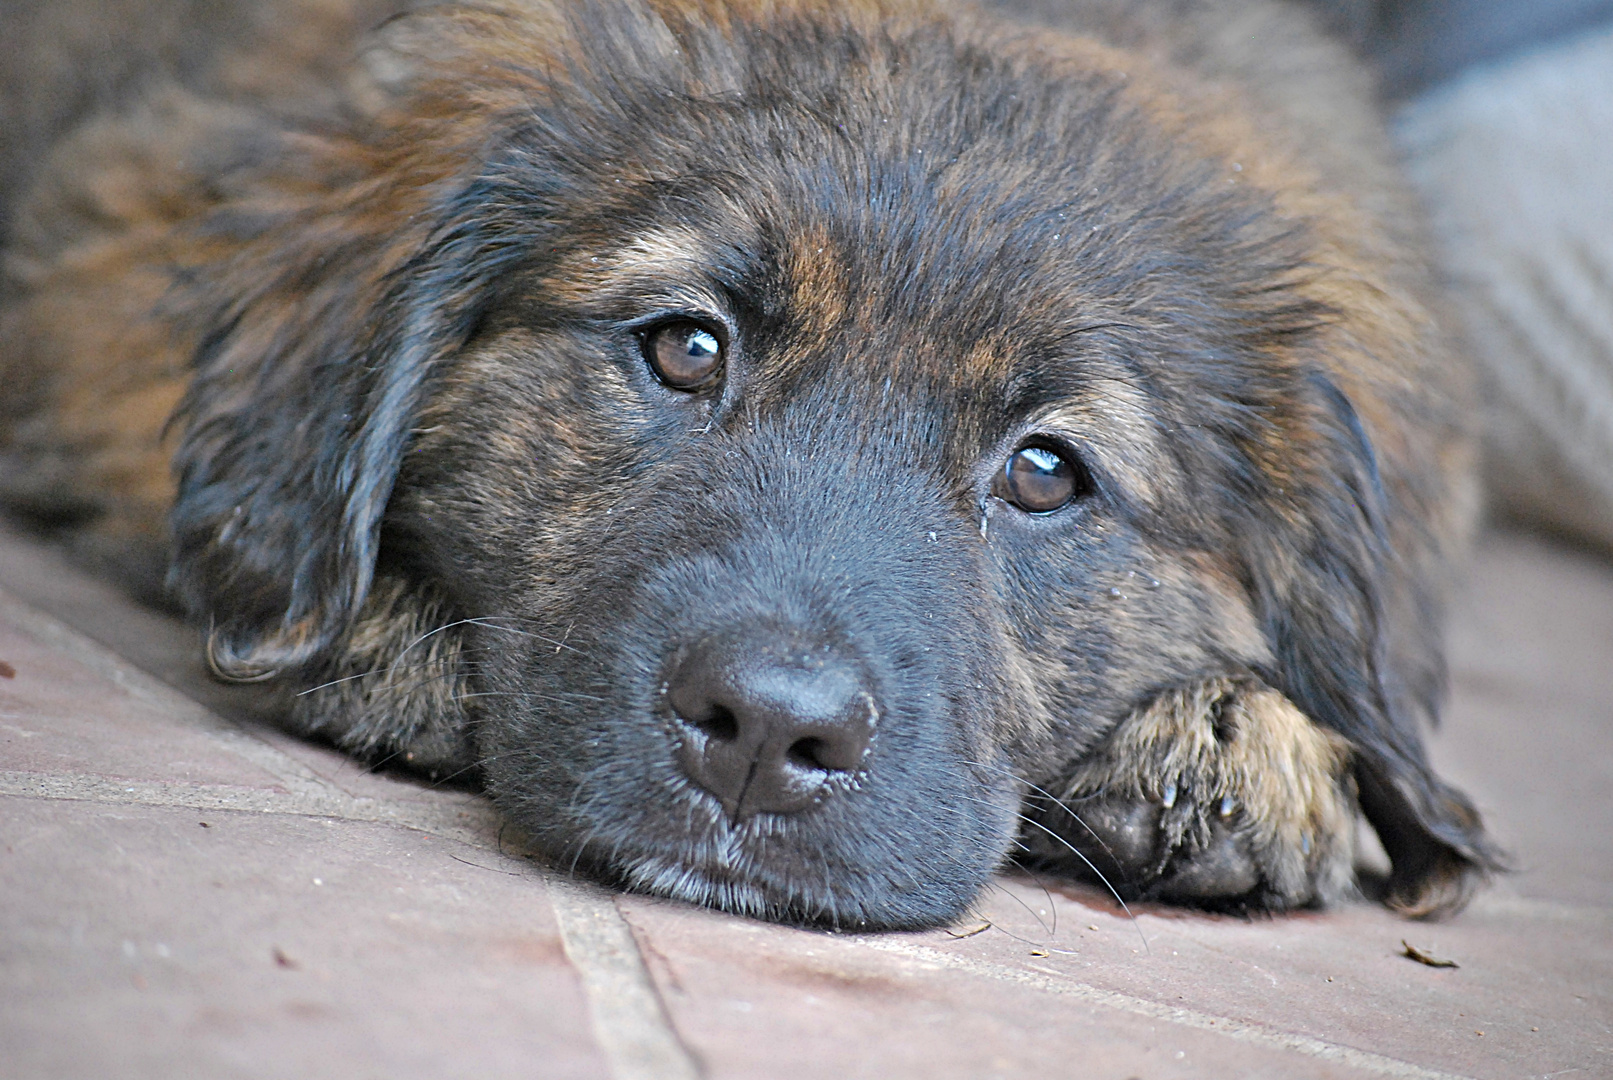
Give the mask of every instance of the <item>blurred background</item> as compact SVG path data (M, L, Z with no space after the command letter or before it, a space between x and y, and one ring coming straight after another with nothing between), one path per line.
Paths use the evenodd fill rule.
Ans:
M1497 517L1534 526L1613 553L1613 0L1321 0L1329 18L1378 68L1398 143L1428 208L1437 261L1452 290L1457 326L1484 377L1487 407L1483 420L1492 508Z

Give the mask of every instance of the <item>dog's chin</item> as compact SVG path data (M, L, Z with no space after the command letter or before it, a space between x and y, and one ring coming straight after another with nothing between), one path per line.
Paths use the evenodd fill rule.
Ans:
M919 851L895 842L876 824L846 827L858 814L837 814L827 821L804 815L759 813L735 823L710 796L683 785L664 796L674 809L661 813L662 826L649 830L619 815L597 815L580 833L543 829L534 835L556 865L577 870L626 890L682 901L756 919L822 929L865 931L918 929L947 924L961 918L1004 858L1013 838L1018 796L1005 790L970 798L975 808L950 822L947 833Z
M921 894L896 899L859 896L828 889L825 882L788 882L783 889L758 883L755 878L649 857L625 869L618 879L620 885L630 890L692 903L755 919L821 929L864 931L916 930L952 923L962 916L988 876L984 872L965 883L947 881L944 895L937 895L934 884Z
M962 917L988 879L998 860L985 861L951 876L916 880L900 891L888 886L869 889L848 888L846 881L808 872L793 872L764 864L741 849L725 850L724 845L711 845L707 850L680 857L650 854L630 858L609 866L589 865L594 874L631 891L682 901L756 919L822 929L862 931L914 930L948 924Z

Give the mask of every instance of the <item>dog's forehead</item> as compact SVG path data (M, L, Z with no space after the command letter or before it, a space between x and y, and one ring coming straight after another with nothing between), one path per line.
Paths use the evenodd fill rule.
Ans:
M1022 70L966 78L956 53L943 49L935 56L910 56L901 78L828 57L750 58L733 92L714 97L675 88L626 87L619 108L599 117L598 157L565 165L573 204L562 214L585 243L572 245L548 283L558 299L586 304L585 289L606 300L697 281L771 314L796 300L791 314L821 324L859 317L871 326L933 327L953 338L981 339L984 332L1092 314L1078 307L1080 246L1101 223L1139 212L1150 196L1145 184L1117 186L1114 148L1132 142L1137 117L1118 109L1106 85ZM653 106L654 124L634 121Z
M1148 488L1161 441L1182 422L1165 411L1192 411L1260 350L1287 349L1316 321L1305 295L1293 287L1311 242L1299 223L1273 211L1270 196L1214 153L1166 136L1138 83L1083 64L991 63L955 44L926 54L915 36L898 74L806 56L773 57L715 96L656 87L640 112L623 106L595 116L597 155L563 159L557 226L561 241L544 256L538 294L597 323L626 324L663 314L710 315L735 326L749 409L785 408L850 387L860 403L899 399L905 414L943 416L962 460L1031 423L1090 432L1136 466L1137 488Z
M1025 358L1071 352L1070 339L1096 324L1165 325L1214 334L1278 294L1297 256L1273 243L1299 231L1271 211L1271 199L1229 153L1240 142L1184 128L1183 105L1145 59L1076 35L988 33L970 22L784 2L672 11L599 37L528 99L486 186L499 207L528 207L542 227L516 223L511 233L543 236L541 293L554 303L606 319L636 297L653 307L717 311L735 305L785 323L795 343L844 341L853 326L884 364L916 365L919 378L943 371L918 357L948 357L947 374L1006 379ZM772 357L807 360L805 348Z

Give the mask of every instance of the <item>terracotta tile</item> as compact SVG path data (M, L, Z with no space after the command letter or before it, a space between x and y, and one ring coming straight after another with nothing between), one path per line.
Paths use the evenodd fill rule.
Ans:
M608 1072L590 1037L584 998L563 949L540 874L521 861L416 832L377 824L297 816L0 798L5 837L0 893L5 928L0 947L0 1044L9 1048L0 1076L131 1077L227 1076L300 1078L602 1077Z

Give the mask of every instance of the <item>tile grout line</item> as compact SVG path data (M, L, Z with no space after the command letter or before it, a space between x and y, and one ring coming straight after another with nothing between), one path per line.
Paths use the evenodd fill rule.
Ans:
M1288 1051L1396 1080L1474 1080L1466 1075L1445 1072L1308 1036L1278 1030L1259 1024L1200 1012L1086 984L1056 972L1023 969L962 957L925 946L890 939L864 939L860 944L876 950L908 957L918 962L1021 985L1088 1003L1213 1033L1266 1048Z
M555 875L545 879L566 955L580 976L587 998L595 1041L608 1060L613 1080L698 1080L704 1075L699 1063L677 1035L646 966L633 931L616 906L612 892L577 882Z
M284 789L284 794L252 788L173 781L133 781L81 774L0 771L0 794L84 801L328 817L402 826L492 850L482 830L466 824L463 817L481 818L485 828L500 820L489 805L465 813L391 803L350 793L239 723L214 711L71 626L0 589L0 618L14 629L85 664L146 703L157 706L236 757L264 771Z
M61 772L11 771L0 769L0 796L87 801L98 803L327 817L404 827L506 854L523 846L518 837L502 845L488 842L488 835L506 822L489 803L447 811L351 795L332 784L302 795L290 789L285 793L240 786L174 781L128 780L96 774ZM1613 919L1613 909L1491 892L1476 898L1469 909L1477 913L1504 914L1601 926ZM247 732L215 731L232 747L241 741L268 751L265 757L280 757L301 769L294 759ZM481 828L465 824L465 817L481 820ZM0 596L0 618L5 614Z
M596 1042L608 1060L614 1080L699 1080L703 1071L675 1033L643 961L636 939L608 891L543 873L566 954L579 976L586 994ZM325 817L406 826L494 851L486 839L459 825L445 824L440 814L399 812L359 798L321 798L232 786L117 779L88 775L0 771L0 796L187 809Z
M48 800L81 801L100 804L319 817L405 827L489 851L500 850L488 837L500 819L490 807L467 811L419 808L338 793L303 795L235 785L123 779L98 775L0 770L0 796ZM466 818L481 819L483 829L467 823Z
M609 1059L614 1080L698 1080L703 1072L673 1030L630 928L606 889L543 873L567 955L583 980L597 1043ZM1466 1076L1431 1069L1343 1045L1096 987L1054 972L1021 969L959 956L903 941L870 937L846 944L902 956L930 966L948 968L1216 1034L1257 1045L1292 1052L1398 1080L1472 1080ZM490 850L486 838L431 813L391 812L349 796L328 803L249 788L150 781L127 781L95 776L0 771L0 796L325 817L404 826Z

